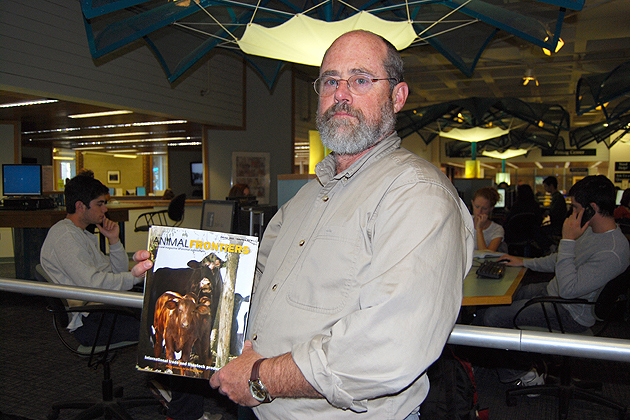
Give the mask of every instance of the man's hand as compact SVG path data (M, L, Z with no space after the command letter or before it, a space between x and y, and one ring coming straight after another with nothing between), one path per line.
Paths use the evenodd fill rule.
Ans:
M497 261L501 262L505 262L507 266L523 266L523 259L519 257L506 254L503 254Z
M119 242L119 237L120 229L118 223L112 221L104 217L103 222L97 225L100 233L108 239L110 246L118 242Z
M153 265L152 261L149 259L151 254L145 250L139 250L134 254L133 259L137 264L131 269L131 273L132 273L134 277L140 277L144 275L146 271L148 271Z
M240 405L251 407L256 406L260 404L251 394L248 383L254 362L263 357L254 351L252 345L251 341L245 341L241 355L213 374L210 379L210 384L213 388L218 389L220 393L227 396L234 402Z
M590 224L590 219L582 228L581 223L582 217L584 213L584 208L578 212L573 211L571 215L564 220L562 231L562 239L566 239L575 240L579 238L584 232Z

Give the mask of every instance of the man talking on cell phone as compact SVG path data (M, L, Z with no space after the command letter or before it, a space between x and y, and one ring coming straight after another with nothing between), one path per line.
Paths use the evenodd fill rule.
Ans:
M513 317L529 299L541 296L557 296L568 299L579 298L594 302L601 291L608 282L623 272L630 264L630 251L628 241L617 225L613 217L616 193L613 183L603 175L586 177L574 184L567 195L571 198L571 213L564 222L562 229L562 237L556 253L540 258L526 259L509 255L502 256L499 260L508 260L507 264L511 266L524 266L535 271L544 272L555 272L555 277L549 282L529 284L521 288L514 296L514 302L508 306L489 307L483 315L483 324L490 327L513 328ZM590 305L584 305L560 305L557 314L551 307L547 308L547 313L554 329L558 329L558 315L567 333L580 333L594 325L595 321ZM513 382L525 386L542 384L545 380L534 370L504 372L500 371L500 379L504 382ZM519 325L548 327L541 305L531 305L519 315Z

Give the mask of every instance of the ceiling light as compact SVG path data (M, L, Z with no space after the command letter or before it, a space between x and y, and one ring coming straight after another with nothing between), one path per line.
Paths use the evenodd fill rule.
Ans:
M452 166L461 168L465 168L465 165L463 164L452 162L446 162L446 164Z
M559 51L564 45L564 41L561 39L563 38L559 38L555 49L555 53L559 52ZM551 51L545 48L542 48L544 54L549 56L551 55ZM544 41L547 42L549 39L549 37L546 37Z
M516 165L510 162L506 162L506 166L507 165L515 169L519 169L520 168Z
M537 161L534 162L536 166L540 169L543 169L543 167L541 163Z
M124 133L102 134L87 135L69 136L63 136L59 137L60 139L69 140L87 139L96 138L100 138L123 137L139 135L147 135L151 133L147 132L126 132Z
M603 161L599 161L595 162L592 166L591 164L590 168L595 168L599 166L602 162Z
M484 151L481 155L497 159L508 159L519 156L525 155L529 151L526 149L508 149L503 152L496 151Z
M533 76L532 70L533 69L529 68L525 70L525 74L523 77L523 86L524 86L528 85L530 81L534 81L537 87L538 85L539 87L539 83L537 79Z
M58 156L53 156L53 160L72 160L76 159L74 157Z
M133 113L133 111L127 110L115 110L111 111L99 112L92 113L78 114L68 115L68 118L86 118L99 117L119 115Z
M463 141L472 142L478 142L500 137L509 133L509 129L505 130L498 127L487 128L477 127L465 129L454 128L447 132L440 131L439 135L442 137Z
M113 156L117 158L123 158L136 159L137 157L136 155L122 154L114 154Z
M571 162L567 161L564 166L565 168L569 168L570 167L570 163Z
M40 100L19 101L19 102L0 104L0 108L7 108L25 106L35 105L58 102L58 100L48 99L38 99Z

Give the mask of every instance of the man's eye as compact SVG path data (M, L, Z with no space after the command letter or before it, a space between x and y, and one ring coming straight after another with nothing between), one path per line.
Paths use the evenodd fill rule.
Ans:
M363 85L368 83L371 81L366 77L358 77L354 79L354 84L357 85Z
M326 86L337 86L338 82L336 79L329 78L331 79L326 79L323 81L323 85Z

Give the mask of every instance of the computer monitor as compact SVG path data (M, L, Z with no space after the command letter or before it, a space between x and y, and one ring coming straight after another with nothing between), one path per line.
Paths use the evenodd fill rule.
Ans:
M202 206L201 229L218 232L233 233L236 210L236 201L204 200Z
M146 187L142 186L138 186L137 188L136 186L136 196L146 196Z
M495 205L495 208L505 208L506 204L506 190L504 189L498 189L499 196L500 198Z
M621 205L621 201L624 191L625 190L618 190L616 194L616 205Z
M6 196L38 196L42 194L42 167L38 164L2 164L3 180L3 194Z
M192 162L190 163L191 185L194 186L199 186L203 185L203 163L201 162Z

